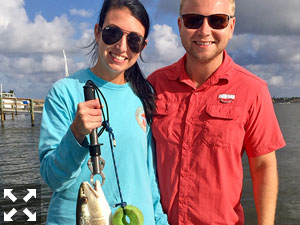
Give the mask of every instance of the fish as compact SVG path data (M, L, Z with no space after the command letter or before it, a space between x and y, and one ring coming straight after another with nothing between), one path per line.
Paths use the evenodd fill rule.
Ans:
M76 214L76 225L112 225L112 214L111 209L106 199L104 194L99 180L96 180L94 189L88 182L82 182L79 189L77 201Z

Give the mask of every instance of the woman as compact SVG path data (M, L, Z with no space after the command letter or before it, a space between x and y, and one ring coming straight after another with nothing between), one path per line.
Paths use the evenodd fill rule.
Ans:
M100 127L102 123L101 107L107 108L96 100L84 101L83 87L87 80L92 80L98 87L105 97L108 104L110 123L114 133L117 144L114 151L123 198L126 203L138 207L144 215L144 224L168 224L166 216L162 211L159 192L153 165L153 154L151 146L151 134L149 127L153 111L155 107L153 93L150 85L144 78L137 62L138 57L145 46L149 30L149 17L142 4L136 0L105 0L99 18L99 23L95 25L94 32L95 36L93 54L96 60L94 67L79 71L71 76L55 83L49 93L45 101L40 135L39 154L41 166L41 174L44 180L54 192L50 202L47 220L47 224L75 224L75 217L77 195L80 184L84 181L89 181L91 172L86 164L89 158L88 135L92 129ZM99 143L104 143L101 147L101 155L105 161L104 173L106 178L102 188L113 213L117 209L112 207L121 201L118 189L108 135L105 131L99 138Z

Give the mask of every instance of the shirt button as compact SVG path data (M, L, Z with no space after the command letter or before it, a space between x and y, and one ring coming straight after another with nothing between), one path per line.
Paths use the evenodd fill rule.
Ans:
M194 95L198 95L199 93L200 92L195 92Z

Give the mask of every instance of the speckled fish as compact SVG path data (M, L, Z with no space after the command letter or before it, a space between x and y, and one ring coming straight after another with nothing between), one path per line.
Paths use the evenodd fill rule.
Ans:
M95 189L87 182L83 182L80 187L78 195L77 203L76 216L76 225L111 225L111 219L112 215L111 210L102 190L99 180L96 180Z

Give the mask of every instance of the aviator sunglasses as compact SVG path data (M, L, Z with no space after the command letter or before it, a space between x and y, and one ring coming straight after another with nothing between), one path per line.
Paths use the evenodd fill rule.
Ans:
M109 25L102 29L100 29L98 30L102 32L102 39L104 43L108 45L112 45L118 42L123 36L125 32L120 28L116 26ZM137 53L141 52L146 44L144 37L143 37L137 33L133 32L128 32L130 33L126 33L126 38L128 46L132 52Z
M183 19L184 26L189 29L197 29L201 27L203 23L205 16L208 20L208 23L211 28L216 29L223 29L227 27L229 23L230 18L232 18L235 16L231 16L224 14L215 14L207 16L206 16L199 14L185 14L180 17Z

